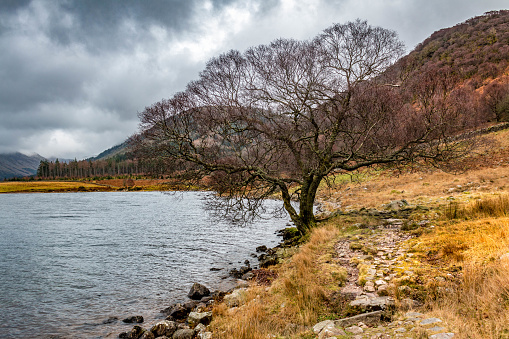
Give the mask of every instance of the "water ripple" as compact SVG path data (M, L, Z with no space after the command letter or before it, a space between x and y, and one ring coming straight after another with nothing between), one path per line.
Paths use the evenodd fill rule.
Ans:
M112 317L123 318L135 314L143 315L148 322L160 319L158 311L185 296L194 281L202 282L214 289L225 283L221 278L226 270L233 267L230 263L244 262L258 245L274 246L278 239L273 233L286 225L287 218L263 220L242 228L211 218L207 211L204 198L208 193L193 192L173 194L163 194L156 192L101 192L96 193L28 194L0 195L0 269L2 273L0 277L0 311L3 321L0 325L0 338L29 338L36 327L43 337L52 336L66 338L100 338L129 329L121 322L104 322ZM218 272L209 271L211 267L223 268Z

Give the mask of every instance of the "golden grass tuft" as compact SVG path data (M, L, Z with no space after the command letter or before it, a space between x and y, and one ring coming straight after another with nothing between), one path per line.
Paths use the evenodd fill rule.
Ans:
M471 204L467 212L468 214L473 215L477 217L504 217L509 215L509 195L500 195L500 196L487 199L478 200Z
M311 234L308 242L300 247L299 251L278 268L279 277L274 280L270 289L263 286L252 285L249 290L246 304L238 308L228 309L222 304L215 306L214 311L215 316L211 327L217 338L244 338L248 339L266 338L270 335L280 335L289 338L298 338L305 334L309 334L308 327L313 325L322 317L326 317L328 312L326 304L327 295L343 282L346 278L346 272L332 263L334 259L333 255L335 243L339 235L339 229L330 223L328 226L317 228Z
M462 278L458 284L451 284L445 287L443 295L435 301L433 307L434 313L456 329L458 333L458 338L484 339L491 338L507 338L509 334L509 260L501 260L486 266L477 264L469 263L464 267Z
M467 204L460 204L452 201L446 208L445 213L445 217L450 220L457 219L475 219L493 217L504 217L509 215L509 194L503 194L498 196L488 197L483 197Z
M506 205L508 201L507 194L494 197L489 197L468 204L459 209L462 219L444 221L431 232L424 234L413 241L418 252L434 266L450 272L444 285L438 286L433 278L437 272L432 269L427 271L428 279L429 306L434 314L453 328L459 338L483 339L488 338L509 338L509 253L509 223Z
M228 309L225 304L219 304L214 307L213 311L214 319L221 319L215 322L210 326L216 327L214 331L217 338L264 339L275 330L281 330L280 323L274 321L276 320L266 309L266 305L267 299L262 299L260 295L264 291L259 287L252 287L248 293L248 302L244 305L238 308Z
M488 218L447 223L441 226L437 226L433 232L425 234L414 240L417 244L415 248L424 253L428 253L428 256L435 252L442 260L449 260L477 262L487 262L495 260L505 253L509 252L509 217L503 218Z

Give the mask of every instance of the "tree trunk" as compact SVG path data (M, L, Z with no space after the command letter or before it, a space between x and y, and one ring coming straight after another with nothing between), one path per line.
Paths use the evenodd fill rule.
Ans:
M310 230L316 226L316 220L314 216L313 209L317 190L323 176L309 175L311 176L306 177L304 183L300 188L299 211L298 215L290 203L290 196L287 190L285 189L282 194L285 208L288 212L292 220L296 226L301 236L306 235Z

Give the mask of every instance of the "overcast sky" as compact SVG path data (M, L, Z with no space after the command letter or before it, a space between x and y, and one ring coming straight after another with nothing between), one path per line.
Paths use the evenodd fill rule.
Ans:
M507 0L137 0L0 0L0 153L19 151L26 153L36 152L46 157L75 158L81 159L95 155L123 141L137 130L138 122L137 113L158 100L171 97L175 92L182 90L190 80L196 79L208 59L231 49L244 50L251 46L268 43L277 38L309 39L334 23L344 23L358 18L367 20L369 24L395 30L409 51L438 29L449 27L490 10L508 9Z

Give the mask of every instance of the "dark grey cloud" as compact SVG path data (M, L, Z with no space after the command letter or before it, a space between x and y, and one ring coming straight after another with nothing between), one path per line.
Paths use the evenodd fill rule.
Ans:
M96 154L120 142L136 131L138 123L137 113L152 103L184 89L188 82L196 78L208 59L230 49L243 50L254 45L265 44L279 37L302 39L311 38L333 23L351 21L357 18L366 19L371 24L396 30L410 49L440 28L448 27L489 10L502 9L507 0L428 0L277 0L72 0L0 0L0 113L0 152L18 151L37 152L45 156L81 158Z

